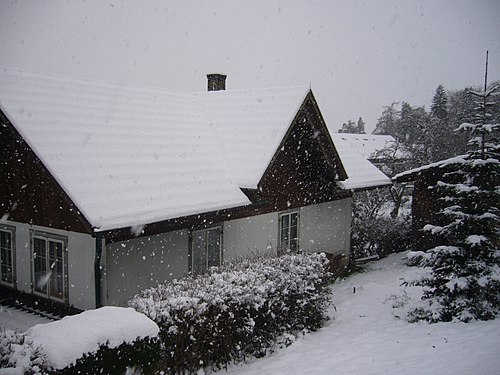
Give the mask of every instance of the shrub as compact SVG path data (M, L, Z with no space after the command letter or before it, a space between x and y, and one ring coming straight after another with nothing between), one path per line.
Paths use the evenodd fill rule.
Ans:
M46 359L39 346L33 345L33 341L24 332L20 332L9 330L0 329L0 366L1 368L0 373L15 373L14 369L18 370L17 373L24 374L38 374L42 373L42 369L45 365ZM7 372L11 370L13 372Z
M161 346L158 338L149 338L134 341L133 343L124 343L119 346L111 348L107 345L100 345L98 352L86 354L72 365L60 370L48 370L47 373L56 375L82 375L105 374L125 374L128 368L133 368L140 369L142 373L146 374L155 373L160 360L157 354L161 352Z
M160 337L164 348L163 352L164 370L171 372L194 372L202 367L222 368L231 362L243 360L248 355L263 356L278 337L304 330L317 330L326 320L325 308L329 300L328 286L330 274L326 271L328 262L323 254L301 254L297 255L286 255L272 259L249 260L219 268L211 269L209 273L195 278L189 277L158 286L144 291L129 301L129 305L154 320L160 328Z
M410 219L406 216L402 216L395 218L379 215L368 217L359 211L355 211L353 222L352 249L354 258L362 258L373 255L377 255L383 257L391 253L404 251L409 249L411 245L411 230Z
M158 337L158 326L147 317L129 308L109 307L86 311L74 316L69 316L57 321L34 326L24 333L15 332L10 330L0 331L0 374L99 374L124 374L128 367L133 367L146 373L154 373L160 359L161 347Z
M52 369L48 363L42 346L33 345L33 341L27 334L4 329L0 333L0 374L41 374L66 375L125 374L127 368L138 368L145 374L154 373L159 363L158 353L162 352L158 338L150 338L138 340L132 343L124 343L119 346L111 348L107 345L101 345L95 353L88 353L71 365L62 369Z

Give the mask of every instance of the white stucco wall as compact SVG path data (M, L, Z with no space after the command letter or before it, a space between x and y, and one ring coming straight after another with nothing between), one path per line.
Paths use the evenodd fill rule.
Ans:
M302 250L312 252L322 252L349 256L350 244L350 231L352 211L352 202L351 198L341 200L303 207L300 210L300 214L299 245Z
M122 305L132 296L142 290L172 279L187 276L189 269L189 230L183 230L107 244L104 255L103 270L104 277L103 286L103 303L109 305ZM349 255L351 211L351 198L300 208L299 247L306 251ZM229 220L223 223L223 262L227 263L258 255L277 254L279 227L279 213L275 212L241 219Z
M105 275L105 289L103 295L103 302L107 305L122 305L131 297L140 291L168 280L185 276L188 272L188 258L189 234L186 230L145 237L107 244L106 246L104 271Z
M69 304L80 309L91 309L95 307L94 274L95 240L91 235L26 224L3 220L0 223L15 227L15 260L16 286L17 290L28 293L32 293L32 288L30 234L30 230L33 230L66 237L68 242L67 252L68 276L68 296Z
M234 262L246 257L273 254L277 254L278 232L279 228L278 217L278 213L270 213L251 217L226 221L223 227L223 235L224 253L223 258L225 262Z
M299 248L304 251L315 252L321 252L349 256L352 207L351 197L340 200L303 207L292 211L299 211ZM278 247L279 227L279 213L276 212L252 217L226 221L224 225L224 262L236 261L245 257L262 254L276 253Z

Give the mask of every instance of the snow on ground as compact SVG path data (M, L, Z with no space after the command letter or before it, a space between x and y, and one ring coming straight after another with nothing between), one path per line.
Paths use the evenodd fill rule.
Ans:
M248 375L273 374L334 374L338 375L361 374L405 374L448 375L470 374L483 375L497 374L500 367L500 319L487 322L429 324L424 322L410 324L400 318L408 308L419 300L421 289L414 287L404 288L401 280L420 273L421 269L408 267L403 264L403 254L395 254L369 265L367 271L353 275L335 284L333 288L334 306L329 313L333 318L327 326L315 333L306 335L288 347L268 357L254 360L247 364L229 366L228 374ZM403 308L395 308L399 303Z
M50 323L52 320L32 313L30 313L9 307L0 305L0 328L21 331L25 331L29 328L37 324Z

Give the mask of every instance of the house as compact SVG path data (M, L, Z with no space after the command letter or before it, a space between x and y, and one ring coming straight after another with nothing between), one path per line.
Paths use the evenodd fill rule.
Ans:
M225 75L208 75L208 93L172 93L164 90L88 81L41 74L0 69L0 189L1 285L79 309L89 309L106 304L121 304L138 291L166 280L205 272L207 268L253 255L286 251L326 252L347 262L349 257L352 189L373 186L381 182L358 176L352 179L347 160L342 160L329 134L310 87L275 88L254 90L225 90Z
M455 163L463 159L465 155L459 156L436 162L400 173L393 177L393 181L399 183L413 183L412 202L412 247L416 250L425 251L434 247L437 245L435 237L429 232L423 231L424 225L432 223L437 225L440 221L438 214L440 206L440 202L437 192L429 187L435 186L445 173L452 171Z

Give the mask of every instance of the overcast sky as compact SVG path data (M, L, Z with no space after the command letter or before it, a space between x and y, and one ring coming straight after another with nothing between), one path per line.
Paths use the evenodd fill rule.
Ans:
M216 72L228 74L227 89L300 85L311 85L325 119L331 130L336 130L349 119L364 118L371 132L384 107L394 101L407 101L414 105L429 105L436 87L439 83L452 90L480 84L484 81L485 50L490 50L489 74L492 79L500 79L500 0L400 1L389 0L365 1L255 1L163 1L14 1L0 0L0 66L5 67L138 85L162 87L172 91L206 91L206 73Z

